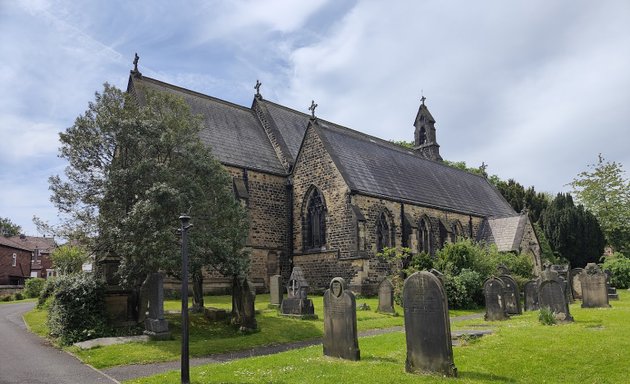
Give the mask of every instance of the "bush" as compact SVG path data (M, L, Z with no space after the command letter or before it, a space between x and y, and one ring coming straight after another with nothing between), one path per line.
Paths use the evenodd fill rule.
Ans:
M14 299L17 300L23 300L25 298L23 293L20 291L19 291L14 294Z
M109 335L111 331L106 323L105 300L105 286L103 282L94 278L92 274L73 274L56 278L53 300L48 313L48 325L52 335L58 337L61 344L66 345L85 340Z
M45 279L39 278L32 278L27 280L26 279L24 293L28 298L32 298L39 297L45 283Z
M41 309L46 306L47 299L51 298L58 285L58 277L51 277L46 279L44 284L41 290L39 295L37 307Z
M540 309L539 314L539 322L544 325L552 325L556 324L556 318L555 314L550 308L546 307Z
M609 270L611 274L610 278L610 282L611 286L618 288L624 289L630 287L630 259L625 257L621 253L616 253L611 257L607 257L603 265L603 270Z
M0 301L5 302L13 301L14 299L12 295L4 295L0 297Z
M475 308L482 304L484 300L482 289L484 279L478 272L468 269L464 269L457 275L446 275L444 284L450 308L469 309Z

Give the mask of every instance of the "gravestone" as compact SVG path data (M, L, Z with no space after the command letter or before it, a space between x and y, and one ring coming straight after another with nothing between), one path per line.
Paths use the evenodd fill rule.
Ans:
M570 271L570 283L574 299L582 299L581 276L580 276L583 269L581 268L575 268Z
M378 288L378 296L379 300L378 305L378 312L388 313L395 314L394 305L394 289L393 285L389 279L384 279L380 284Z
M503 275L498 277L505 285L505 293L504 295L505 307L508 314L520 314L522 313L520 301L520 293L519 288L515 280L511 276L507 275Z
M403 290L404 316L407 350L406 371L411 373L434 372L449 376L457 376L457 370L454 364L451 340L451 334L447 298L443 286L437 277L428 271L420 271L413 274L405 280Z
M437 277L440 281L443 287L444 285L444 274L438 270L434 268L433 268L428 272L430 272Z
M486 312L484 318L487 321L507 320L509 317L506 310L504 295L505 295L505 285L502 280L494 277L490 277L484 282L483 289L485 300L485 304Z
M548 308L555 313L556 319L562 322L572 322L573 319L569 311L569 308L565 292L564 282L559 278L556 280L546 280L541 283L539 287L539 304L540 308Z
M508 267L503 264L500 264L497 268L497 272L499 276L504 275L511 275L511 272Z
M171 338L167 320L164 318L163 301L164 303L163 282L163 276L159 273L152 273L147 280L148 308L148 314L145 320L145 329L144 333L154 340L166 340Z
M554 280L559 281L559 273L552 269L552 265L550 264L545 264L543 270L540 275L539 279L541 283L547 280Z
M270 305L274 307L280 307L283 299L283 292L282 279L281 275L275 275L270 277Z
M610 283L612 272L608 269L604 270L604 271L607 277L608 294L609 300L618 300L619 298L616 288L611 286Z
M251 332L257 330L257 322L255 318L255 302L256 292L254 284L245 278L241 285L242 312L241 313L240 326L239 330L242 332Z
M287 287L287 298L282 301L281 306L281 314L287 316L292 316L304 318L318 318L314 313L313 301L307 298L307 294L309 286L300 267L297 266L293 268Z
M360 351L358 345L356 308L356 301L353 293L346 290L345 282L342 278L336 277L330 282L330 287L324 294L323 300L324 308L324 326L323 349L324 355L334 357L355 361L360 359Z
M582 272L580 277L582 294L582 308L596 308L609 307L608 288L606 283L607 277L605 273L594 263L588 263L584 270Z
M524 287L525 299L525 311L534 311L539 309L538 294L538 281L534 280L531 280L526 283Z

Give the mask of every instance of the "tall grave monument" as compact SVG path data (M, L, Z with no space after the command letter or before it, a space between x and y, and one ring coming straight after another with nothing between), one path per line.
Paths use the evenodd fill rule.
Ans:
M309 286L300 267L294 267L287 285L287 298L282 301L281 308L281 314L287 316L294 316L304 318L318 318L314 313L313 301L307 298L307 294Z

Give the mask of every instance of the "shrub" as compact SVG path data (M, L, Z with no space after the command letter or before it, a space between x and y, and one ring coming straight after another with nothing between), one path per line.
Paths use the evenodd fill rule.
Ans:
M544 325L552 325L556 324L556 318L555 314L550 308L546 307L540 309L539 314L539 322Z
M14 299L17 300L23 300L25 298L23 293L20 291L19 291L14 294Z
M621 253L616 253L611 257L607 257L603 265L603 270L609 270L611 274L610 279L610 284L615 287L624 289L630 287L630 259L625 257Z
M51 298L58 285L58 277L51 277L46 279L44 284L41 290L39 295L37 307L41 309L46 305L47 299Z
M484 299L482 291L482 287L484 279L478 272L468 269L464 269L457 275L446 275L444 284L449 303L449 308L471 309L477 307L482 304Z
M27 297L32 298L39 297L45 283L45 279L39 278L32 278L25 281L25 288L24 292Z
M92 274L76 274L57 277L55 284L53 299L48 315L48 325L52 335L58 337L61 344L66 345L76 342L107 335L112 333L106 323L105 302L105 286L103 282L94 278Z
M13 301L14 299L12 295L2 295L4 296L0 296L0 301L5 302Z

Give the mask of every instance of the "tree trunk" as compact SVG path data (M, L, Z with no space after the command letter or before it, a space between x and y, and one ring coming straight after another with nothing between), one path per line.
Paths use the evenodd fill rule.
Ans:
M236 325L240 325L242 320L242 298L241 279L235 274L232 281L232 304L231 319L231 323Z
M192 272L193 282L193 301L192 312L203 312L204 308L203 285L203 275L202 271Z

